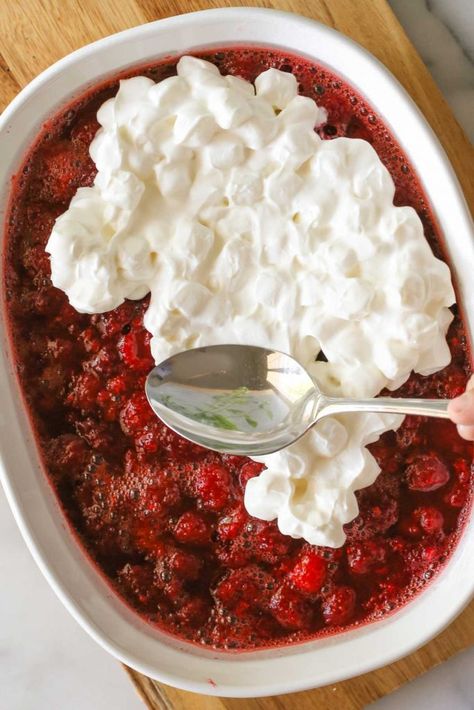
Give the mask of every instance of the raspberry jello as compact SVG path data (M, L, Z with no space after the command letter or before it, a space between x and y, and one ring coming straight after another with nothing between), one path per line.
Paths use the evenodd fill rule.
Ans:
M186 347L221 342L251 342L291 352L308 365L328 393L371 396L387 388L400 395L451 397L463 391L469 372L467 346L432 219L413 171L381 120L352 88L320 66L267 49L241 48L165 62L107 82L71 104L49 122L27 156L13 189L7 234L6 287L20 380L37 382L27 399L47 472L73 528L114 587L146 620L180 637L217 648L242 649L292 643L381 618L409 600L434 576L455 546L472 499L472 446L458 438L454 425L442 421L372 415L348 415L325 420L291 449L256 461L211 453L179 438L156 419L144 398L143 380L155 361Z

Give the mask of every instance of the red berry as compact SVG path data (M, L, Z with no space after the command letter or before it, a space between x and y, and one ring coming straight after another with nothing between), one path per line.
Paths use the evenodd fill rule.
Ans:
M334 589L332 593L325 598L322 605L322 613L326 624L332 626L346 624L352 617L355 610L356 595L353 588L346 586L339 586Z
M221 579L215 588L213 594L216 600L223 604L227 609L234 609L239 605L241 612L245 609L258 608L264 608L268 605L274 585L273 577L264 571L256 565L250 565L230 571Z
M105 376L109 376L117 363L117 357L115 348L110 344L104 346L87 361L83 365L85 370L86 369L93 372L102 378Z
M252 478L258 476L264 468L264 465L253 461L251 461L244 464L241 469L239 476L239 480L240 484L244 490L248 481Z
M228 468L233 469L240 469L240 468L246 460L244 457L235 455L227 454L222 454L222 461Z
M35 361L39 357L40 359L44 357L45 352L49 352L54 358L54 345L55 341L49 341L47 337L44 335L36 333L31 333L27 343L21 343L20 355L27 360L29 356L33 355ZM51 351L50 352L49 343L53 343Z
M100 349L101 343L98 333L96 329L92 327L88 327L80 334L79 338L82 342L86 351L90 353L96 353Z
M123 497L128 501L133 500L134 514L148 517L152 514L169 512L181 503L181 492L178 484L171 472L164 468L159 467L157 463L141 462L135 454L129 450L125 456L125 471L122 480Z
M102 410L102 415L105 420L110 422L115 421L118 419L120 411L120 406L121 406L119 402L114 401L113 396L106 390L101 390L97 397L97 403Z
M99 315L96 323L98 330L108 337L111 337L120 333L130 328L130 324L136 312L136 303L131 301L126 301L113 311L112 311Z
M118 452L116 437L114 437L108 425L104 422L98 422L94 419L89 417L83 420L74 422L76 431L92 448L108 454L114 449Z
M29 294L21 304L25 309L27 313L53 318L60 310L63 304L64 296L59 289L45 285L34 292Z
M94 409L97 404L97 396L100 390L100 381L93 373L85 372L77 376L73 382L73 388L67 399L68 404L78 409L86 411Z
M393 572L382 578L378 583L376 588L371 596L361 605L370 612L377 612L379 616L381 611L392 611L395 607L394 601L399 597L408 582L409 577L405 569Z
M146 425L146 426L135 439L135 446L138 453L146 455L150 455L157 452L160 444L158 431L159 425L154 422Z
M125 394L128 390L131 384L126 374L120 374L108 380L107 379L106 388L111 394L118 396Z
M81 325L83 318L83 316L71 306L67 300L63 300L56 317L53 322L59 327L64 327L64 324L67 323L67 332L72 336L79 338L81 330Z
M167 451L171 458L182 461L185 459L196 461L208 452L208 451L180 436L167 427L163 425L160 429L159 439L160 443L160 447Z
M156 516L147 519L135 520L132 526L132 534L133 544L136 549L147 556L154 559L156 558L160 559L163 553L163 544L161 540L165 527L165 522Z
M348 545L346 550L348 565L351 572L358 575L366 574L377 565L384 562L386 557L386 549L382 544L371 540L369 540Z
M374 485L358 492L358 499L360 512L358 517L345 527L348 539L352 540L366 540L376 535L380 535L387 531L391 527L397 523L399 516L399 503L397 498L382 491L376 488L378 481ZM382 478L382 473L378 480Z
M164 585L163 590L164 594L168 597L170 601L176 609L182 608L185 605L190 602L190 595L187 591L184 581L176 577L174 577Z
M73 357L75 348L74 344L71 340L67 340L63 338L56 338L48 341L47 348L48 353L58 362L66 366L70 365L72 356Z
M304 594L314 594L320 590L325 580L327 571L327 564L325 560L315 552L306 552L299 557L295 565L289 574L289 579L294 587L300 592Z
M221 465L217 464L207 464L201 468L196 479L196 491L200 499L202 507L213 512L222 510L228 503L230 492L230 476L228 470Z
M168 557L167 564L171 572L182 579L189 580L194 580L198 579L202 566L202 560L194 554L190 552L182 550L176 550Z
M412 372L412 373L406 382L397 391L397 396L404 397L426 397L433 396L434 392L432 378L428 377L422 377Z
M453 422L443 419L431 418L426 425L429 440L435 443L437 451L444 453L451 457L452 455L457 453L461 455L464 453L464 447L465 443L459 435L456 427Z
M251 552L240 544L240 540L231 541L229 546L225 545L217 546L214 551L216 558L222 566L231 569L237 569L245 566L251 561L252 557Z
M270 564L275 564L281 559L287 556L291 546L291 538L280 533L275 523L269 522L257 521L253 520L247 527L251 527L249 542L253 557L258 560Z
M253 614L250 610L245 614L240 613L238 617L235 613L225 615L217 615L213 620L214 623L210 626L210 632L209 643L218 647L231 650L242 649L246 650L258 646L271 644L275 637L275 632L281 632L275 629L276 624L273 619L265 615L259 615Z
M419 524L415 521L411 515L406 518L399 521L398 529L403 536L410 538L417 538L421 536L423 531Z
M85 464L89 450L84 440L78 436L73 434L63 434L51 440L48 450L49 455L52 466L56 469L64 469L64 473L68 474L73 470L77 470Z
M25 244L22 251L21 261L25 269L34 277L45 278L49 278L51 274L50 259L49 255L45 250L43 244L31 245L26 246Z
M173 532L175 538L181 543L200 544L206 544L209 540L210 534L210 530L208 525L204 518L197 512L189 511L181 515L177 522Z
M437 393L440 398L445 398L452 399L462 394L466 387L467 378L463 369L458 367L455 365L451 365L439 374L437 386Z
M435 563L438 559L440 555L441 550L440 546L436 545L430 545L422 547L421 552L421 558L424 563L429 565Z
M219 520L217 527L217 531L220 539L224 541L229 541L235 539L242 529L244 525L248 520L248 515L242 505L239 505L238 507L231 511L225 516Z
M299 593L284 584L275 593L270 600L269 607L272 614L282 627L292 630L304 629L308 630L312 625L313 612L311 607Z
M153 585L153 569L150 565L126 564L118 573L118 577L121 586L127 594L137 601L142 605L147 606L153 599L156 589Z
M150 350L150 346L151 334L147 331L142 329L138 331L133 331L121 337L118 343L118 351L123 362L130 368L135 371L147 371L153 368L154 362Z
M423 417L406 416L400 427L399 427L395 433L397 445L399 449L407 449L411 447L419 447L423 446L426 440L426 435L424 431L423 424L427 420Z
M456 508L462 508L466 501L468 492L465 486L456 485L448 492L444 498L445 502L451 507Z
M419 454L411 458L409 464L406 469L406 476L409 489L415 491L428 492L436 490L446 484L449 479L449 471L446 465L436 452L427 452L429 453Z
M160 470L152 479L152 483L144 489L142 498L140 502L140 507L146 514L168 510L177 506L181 501L181 495L179 487L176 482L166 476L164 472Z
M395 553L403 556L406 552L408 544L406 540L399 536L395 536L389 539L388 542L389 548Z
M469 483L473 469L473 468L469 461L463 458L459 458L454 462L453 467L456 477L458 481L461 485L466 485Z
M183 604L176 613L177 619L182 623L184 627L202 627L210 615L211 609L209 601L196 596Z
M436 508L432 506L422 506L414 510L413 515L414 519L418 522L423 531L429 534L437 533L443 529L444 519L443 514Z
M416 572L417 574L425 572L429 566L437 563L442 552L442 546L435 544L428 544L424 543L413 544L408 550L405 560L408 567L412 572Z
M42 371L39 377L39 384L41 389L46 395L55 393L57 395L63 392L66 383L67 373L64 368L58 364L53 362L52 364L46 366Z
M370 452L375 458L381 470L386 473L394 474L398 471L401 461L400 453L395 449L386 445L384 441L380 440L370 446Z
M141 432L147 424L155 420L155 414L151 408L144 392L134 392L121 411L120 418L120 422L123 432L129 436L133 436Z

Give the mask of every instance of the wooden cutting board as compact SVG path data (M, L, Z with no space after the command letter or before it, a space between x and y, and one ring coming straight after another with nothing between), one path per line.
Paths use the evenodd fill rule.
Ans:
M472 178L473 148L460 128L426 68L402 29L385 0L21 0L0 0L0 110L4 107L27 82L52 63L71 51L87 43L123 29L171 15L213 7L249 5L292 11L318 20L343 32L363 45L386 65L411 94L439 137L453 165L464 190L469 206L474 209L474 182ZM474 643L474 602L449 627L434 640L406 658L380 670L331 686L301 693L271 698L237 700L202 696L177 690L156 682L134 671L127 669L139 693L149 708L164 710L283 710L293 708L300 710L320 709L358 710Z

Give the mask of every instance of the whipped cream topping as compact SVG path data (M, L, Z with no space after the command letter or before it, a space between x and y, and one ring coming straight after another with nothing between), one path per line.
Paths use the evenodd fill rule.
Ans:
M413 371L426 375L446 366L451 358L445 337L452 316L448 308L455 300L448 267L433 256L415 210L393 205L394 182L369 143L356 139L321 141L313 129L327 117L313 100L298 95L295 76L271 68L256 78L255 86L238 77L222 76L214 65L186 55L178 62L177 75L157 84L143 76L121 81L117 95L103 104L97 115L101 126L89 149L98 171L93 187L79 188L67 211L57 219L48 243L54 285L65 291L76 310L92 314L113 309L126 299L138 299L151 291L151 301L143 323L152 335L151 347L156 363L185 348L222 343L252 343L288 352L300 360L328 394L358 397L375 396L384 386L395 390ZM268 520L277 519L281 532L316 544L338 547L345 541L343 526L358 513L354 491L372 483L380 470L365 446L402 421L393 415L351 414L324 419L297 443L281 452L259 458L268 468L246 485L245 504L251 515ZM328 362L315 360L322 349Z

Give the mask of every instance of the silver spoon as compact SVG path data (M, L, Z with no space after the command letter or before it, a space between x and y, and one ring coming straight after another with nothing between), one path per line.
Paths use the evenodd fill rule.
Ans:
M272 453L292 444L323 417L346 412L380 412L419 415L448 418L447 409L449 400L407 399L384 397L361 400L329 397L321 393L316 382L295 359L284 353L260 347L243 345L217 345L184 351L164 361L149 373L145 386L148 399L154 411L165 424L188 440L213 450L241 455L256 456Z

